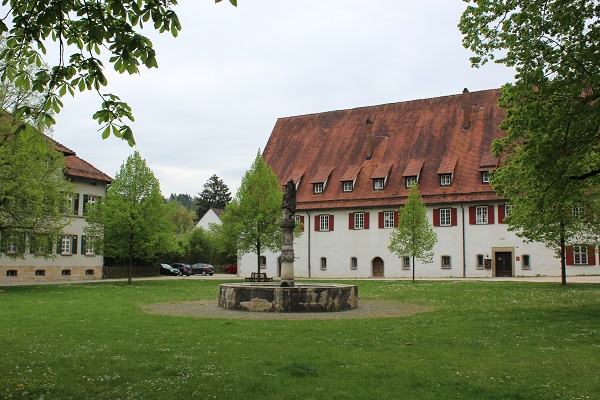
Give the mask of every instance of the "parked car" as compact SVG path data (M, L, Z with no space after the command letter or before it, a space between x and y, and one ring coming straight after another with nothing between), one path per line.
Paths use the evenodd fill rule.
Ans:
M189 264L179 263L172 263L171 266L175 268L181 272L181 275L185 276L189 276L192 275L192 269L190 265Z
M177 269L168 264L164 263L159 263L158 265L160 268L160 274L162 275L166 275L177 276L181 275L181 272Z
M228 266L224 268L225 273L230 274L237 274L237 269L238 271L237 264L235 263L233 264Z
M209 264L203 263L196 263L191 266L192 272L192 274L202 274L203 276L210 275L212 276L214 274L215 270L213 266Z

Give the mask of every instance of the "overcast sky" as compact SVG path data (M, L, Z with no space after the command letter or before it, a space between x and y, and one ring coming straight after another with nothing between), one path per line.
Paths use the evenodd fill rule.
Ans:
M196 197L212 174L219 176L235 194L245 171L250 167L258 151L264 149L277 118L456 94L466 87L471 91L496 88L513 79L514 72L501 65L487 65L478 70L470 67L470 52L463 48L457 25L466 4L459 0L375 0L367 2L363 0L240 0L237 9L225 1L217 5L211 0L182 0L175 8L183 28L178 38L149 32L157 53L159 69L145 70L134 76L115 74L107 63L109 86L106 91L117 94L132 107L136 120L132 125L139 151L160 182L163 195L186 193ZM113 137L104 141L92 116L101 104L96 94L89 93L65 99L65 108L58 117L53 137L102 171L114 177L132 150L127 144Z

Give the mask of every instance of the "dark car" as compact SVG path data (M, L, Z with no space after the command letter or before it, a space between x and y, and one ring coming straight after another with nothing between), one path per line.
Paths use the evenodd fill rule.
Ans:
M160 268L160 274L162 275L166 275L177 276L181 275L180 271L177 269L172 267L171 265L163 263L159 263L158 265Z
M230 274L237 274L238 268L237 269L237 264L234 263L234 264L228 266L224 269L225 273Z
M189 276L192 275L192 269L190 265L189 264L179 263L173 263L170 265L180 271L181 275L185 276Z
M215 271L214 267L212 265L204 263L196 263L191 266L192 272L192 274L200 274L204 276L209 275L213 275Z

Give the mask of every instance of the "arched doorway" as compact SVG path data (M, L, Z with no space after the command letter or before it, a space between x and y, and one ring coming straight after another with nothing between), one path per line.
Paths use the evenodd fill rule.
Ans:
M384 277L384 264L383 260L379 257L377 257L373 259L372 264L372 276L375 278L380 277Z

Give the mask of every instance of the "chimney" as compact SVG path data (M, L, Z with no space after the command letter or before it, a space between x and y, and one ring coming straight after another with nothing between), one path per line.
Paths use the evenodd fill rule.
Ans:
M469 130L471 122L471 97L470 93L467 88L464 88L462 95L463 122L463 130Z
M366 151L366 160L370 160L372 158L373 148L372 122L369 117L368 119L367 117L365 129Z

